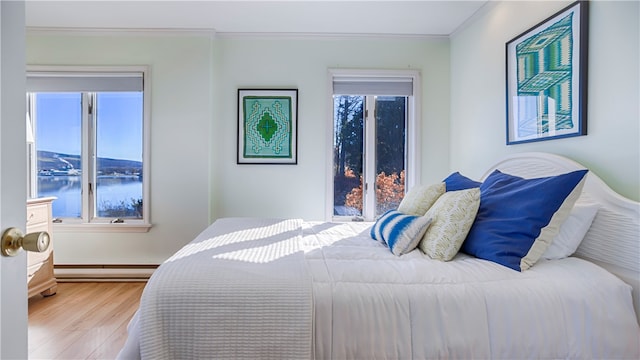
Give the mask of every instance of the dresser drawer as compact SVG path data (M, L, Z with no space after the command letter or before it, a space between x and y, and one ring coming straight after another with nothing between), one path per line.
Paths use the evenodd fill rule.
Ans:
M51 246L50 247L47 251L41 252L27 252L27 266L29 267L40 264L47 261L49 258L52 251Z
M40 204L28 206L27 211L27 228L35 224L43 223L47 224L49 217L49 212L47 204ZM40 230L45 232L46 230ZM30 231L35 231L34 229Z
M27 252L28 297L31 297L38 294L45 296L50 296L56 294L57 283L53 271L54 268L53 264L54 260L53 243L54 240L52 232L53 229L51 216L52 208L52 202L56 197L47 197L27 200L27 212L26 233L43 232L48 232L50 236L50 243L49 247L46 251L41 253L33 252Z
M27 229L27 233L38 232L48 232L50 231L48 222L44 222L42 223L37 223L28 225Z
M51 241L48 249L42 253L27 251L27 262L28 266L30 266L46 261L52 251L53 245ZM28 224L27 233L39 232L49 232L49 224L46 217L45 221L40 223ZM35 212L28 211L28 214L32 213L36 214L39 211L33 211ZM47 209L45 205L45 216L47 213ZM35 214L33 218L36 218Z
M27 267L27 279L29 283L33 278L38 271L43 269L43 268L46 264L41 262Z

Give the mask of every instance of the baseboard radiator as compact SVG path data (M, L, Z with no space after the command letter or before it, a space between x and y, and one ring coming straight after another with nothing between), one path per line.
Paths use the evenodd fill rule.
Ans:
M120 282L131 281L137 281L142 282L147 281L158 266L159 265L86 265L54 265L54 275L58 282L75 282L116 281Z

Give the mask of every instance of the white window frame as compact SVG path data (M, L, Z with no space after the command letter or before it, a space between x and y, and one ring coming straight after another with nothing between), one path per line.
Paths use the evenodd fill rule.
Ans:
M143 77L143 151L142 156L143 166L142 170L143 182L143 219L131 219L127 218L121 223L112 223L110 218L92 218L88 212L91 207L95 205L91 196L82 196L82 216L78 219L65 218L62 222L53 224L55 230L65 232L147 232L152 227L150 209L150 126L151 108L150 101L151 97L149 67L145 66L54 66L27 65L27 76L38 73L45 74L58 74L82 77L99 76L106 77L129 73L141 73ZM83 168L90 171L82 171L82 182L83 186L89 183L95 169L95 159L91 160L92 148L93 144L89 141L89 131L82 130L82 150L81 159ZM34 145L30 145L29 158L29 173L28 184L31 194L35 194L35 185L32 181L36 179L37 156ZM86 118L87 114L83 111L83 125L89 123ZM35 114L34 104L30 104L29 113ZM83 104L87 103L88 97L85 92L83 96Z
M329 69L327 79L327 103L328 113L327 140L327 149L333 149L334 133L334 117L333 84L336 79L355 79L359 78L366 79L378 78L381 80L399 78L411 78L413 87L413 95L408 97L407 110L407 115L405 163L405 192L409 189L420 182L420 160L421 148L420 144L421 104L422 100L421 89L421 76L418 70L378 70L356 69ZM325 221L354 221L353 216L334 216L333 199L334 190L333 175L333 156L327 154L326 171ZM375 190L373 185L363 193L363 201L375 201ZM365 152L375 153L375 144L368 144L371 142L365 142ZM364 167L375 167L375 164L371 164L372 158L366 156ZM372 126L365 126L365 131L376 131ZM372 185L375 181L375 173L372 179L364 179ZM375 219L365 218L365 220L370 221ZM367 108L373 105L367 104ZM371 136L371 134L364 135Z

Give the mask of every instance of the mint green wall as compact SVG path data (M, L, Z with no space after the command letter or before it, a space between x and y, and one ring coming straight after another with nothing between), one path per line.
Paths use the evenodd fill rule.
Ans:
M331 132L328 68L389 69L414 69L422 73L421 182L434 183L454 169L478 178L486 167L505 154L528 151L546 151L566 155L590 167L623 196L640 199L639 43L639 2L591 2L589 58L589 136L505 146L504 65L504 43L568 4L567 2L491 2L449 39L373 37L272 37L172 35L29 33L27 39L27 63L31 65L149 65L151 69L152 100L151 141L151 214L154 227L144 234L55 233L56 264L158 264L195 236L215 218L226 216L300 217L311 220L323 220L325 211L328 152L328 136ZM236 165L237 88L278 87L299 88L298 165Z
M420 138L423 152L422 181L435 182L442 178L449 168L449 41L445 39L365 37L355 38L324 38L242 37L152 34L148 35L122 34L76 34L67 32L46 34L30 32L27 39L27 62L31 65L149 65L151 70L151 217L154 227L147 233L55 233L55 263L60 264L158 264L194 237L214 219L223 216L299 217L311 220L324 219L327 162L331 155L327 147L331 130L328 68L403 69L419 70L422 76L422 125ZM236 165L237 88L291 87L299 89L298 165Z
M480 177L489 164L505 155L518 152L541 151L565 155L589 167L616 191L629 198L640 200L640 34L640 3L636 1L590 1L588 89L588 136L505 146L505 43L571 3L553 1L519 2L503 1L489 4L451 37L451 170L459 170L473 177Z
M214 105L213 127L216 132L213 153L214 170L212 194L215 216L253 216L298 217L314 220L324 220L326 195L327 161L331 154L328 144L328 135L332 128L328 76L328 68L391 69L418 69L422 75L422 130L421 139L423 154L434 154L422 158L422 180L435 181L448 171L449 63L449 45L446 39L354 38L272 38L222 37L215 40L214 55L216 68L213 83L217 96ZM236 165L237 88L297 88L299 92L298 127L298 165Z
M210 185L211 133L211 39L204 37L170 36L149 35L145 36L118 35L114 36L53 34L49 35L32 35L27 36L27 64L32 65L149 65L150 71L151 93L151 152L150 156L151 188L151 219L154 226L148 233L88 233L54 232L55 264L158 264L203 230L209 223Z

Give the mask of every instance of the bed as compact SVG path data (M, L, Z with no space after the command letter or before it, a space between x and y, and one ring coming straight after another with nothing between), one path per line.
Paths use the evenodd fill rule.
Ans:
M158 268L146 285L139 307L128 327L128 338L118 357L122 359L415 359L454 358L508 359L519 358L581 358L640 359L640 329L638 325L640 277L640 204L617 195L596 175L589 171L572 191L571 213L562 216L559 233L579 206L597 206L575 253L565 257L546 259L547 252L523 271L458 250L450 261L435 260L417 248L398 256L390 251L391 241L375 241L375 229L382 221L343 223L305 221L300 219L220 218ZM531 180L584 170L583 166L563 157L546 153L524 153L508 156L490 168L478 184L487 184L496 174ZM461 250L475 231L489 191L480 187L482 193L477 215Z

